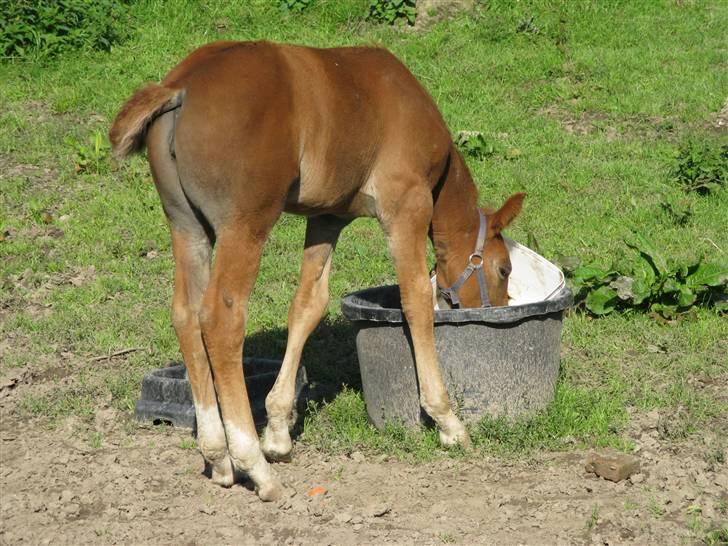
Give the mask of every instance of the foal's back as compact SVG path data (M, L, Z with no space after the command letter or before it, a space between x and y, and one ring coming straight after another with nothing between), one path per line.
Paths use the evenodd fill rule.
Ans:
M451 145L449 134L433 101L408 70L388 51L376 48L349 48L319 49L262 42L218 42L195 51L173 69L161 84L186 90L175 133L175 148L182 181L192 200L204 202L216 194L225 195L224 209L234 206L243 213L265 201L283 198L285 210L305 214L335 213L344 216L377 215L378 186L413 174L433 187L443 171Z

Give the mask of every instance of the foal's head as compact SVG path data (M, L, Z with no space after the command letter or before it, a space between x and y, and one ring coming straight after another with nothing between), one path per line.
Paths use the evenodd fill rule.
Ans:
M511 196L498 211L483 210L487 219L486 237L482 255L482 267L487 288L489 301L492 306L503 306L508 304L508 283L511 272L511 263L508 250L501 233L520 213L526 193L518 193ZM476 274L472 274L459 290L460 307L481 307L481 300L479 282ZM439 286L450 286L458 279L468 261L449 261L448 268ZM473 241L469 241L461 250L467 257L473 252L475 245ZM480 259L472 256L469 261L474 265L481 263Z

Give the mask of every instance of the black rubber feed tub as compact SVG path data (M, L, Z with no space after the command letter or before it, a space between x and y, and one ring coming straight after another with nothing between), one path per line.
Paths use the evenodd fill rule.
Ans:
M190 384L187 378L184 365L180 364L154 370L143 378L141 399L136 403L135 417L138 421L153 423L168 423L180 428L195 429L196 419ZM246 385L255 422L258 427L263 426L266 421L265 398L272 387L275 381L281 366L281 361L256 358L244 358L244 364ZM305 367L300 366L296 381L296 400L298 400L307 382Z
M573 302L572 292L564 285L562 273L557 268L529 249L508 240L514 269L513 289L521 300L504 307L455 310L435 310L435 333L437 353L450 396L459 415L467 422L477 421L486 416L518 417L545 408L553 398L559 369L563 311ZM345 296L342 300L342 312L354 325L364 396L370 420L379 429L389 420L411 426L422 424L424 416L420 409L417 379L410 336L402 313L398 285L365 289Z
M572 293L565 287L550 300L531 304L495 308L435 311L435 335L437 352L448 391L458 414L467 422L477 421L486 415L516 417L545 408L553 398L559 368L560 342L563 311L572 303ZM342 300L342 312L354 325L364 396L370 420L379 429L388 421L418 426L422 421L416 372L410 336L401 310L399 287L395 285L367 289L347 295Z

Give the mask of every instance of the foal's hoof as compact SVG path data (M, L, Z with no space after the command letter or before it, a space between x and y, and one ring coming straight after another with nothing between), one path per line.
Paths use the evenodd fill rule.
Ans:
M212 465L211 478L214 483L223 487L228 488L234 484L235 479L233 467L229 457L225 457L225 459Z
M271 462L290 462L291 456L293 446L287 430L284 434L272 432L268 427L265 432L261 444L261 448L267 460Z
M278 479L274 478L270 483L263 485L257 486L257 493L260 499L265 502L271 502L280 500L283 496L284 492L284 488Z
M452 447L459 445L466 450L470 450L472 447L470 437L464 426L460 425L460 427L454 431L447 433L441 429L439 433L441 444L446 447Z

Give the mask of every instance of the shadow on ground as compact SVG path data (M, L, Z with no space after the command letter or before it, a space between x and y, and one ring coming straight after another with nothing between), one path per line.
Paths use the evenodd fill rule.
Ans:
M301 360L307 371L309 382L335 389L334 395L345 385L357 389L361 388L361 383L355 345L355 333L350 323L342 318L327 318L320 323L307 342ZM282 361L285 351L288 329L278 328L251 333L246 336L244 353L246 357L268 358Z
M351 324L342 318L326 318L319 325L307 341L300 364L305 367L308 379L308 385L299 399L297 407L298 419L291 432L295 439L302 431L308 402L323 402L333 400L345 386L361 390L361 380L356 353L355 332ZM244 351L245 357L253 357L283 360L287 339L287 329L277 328L252 333L246 336Z

